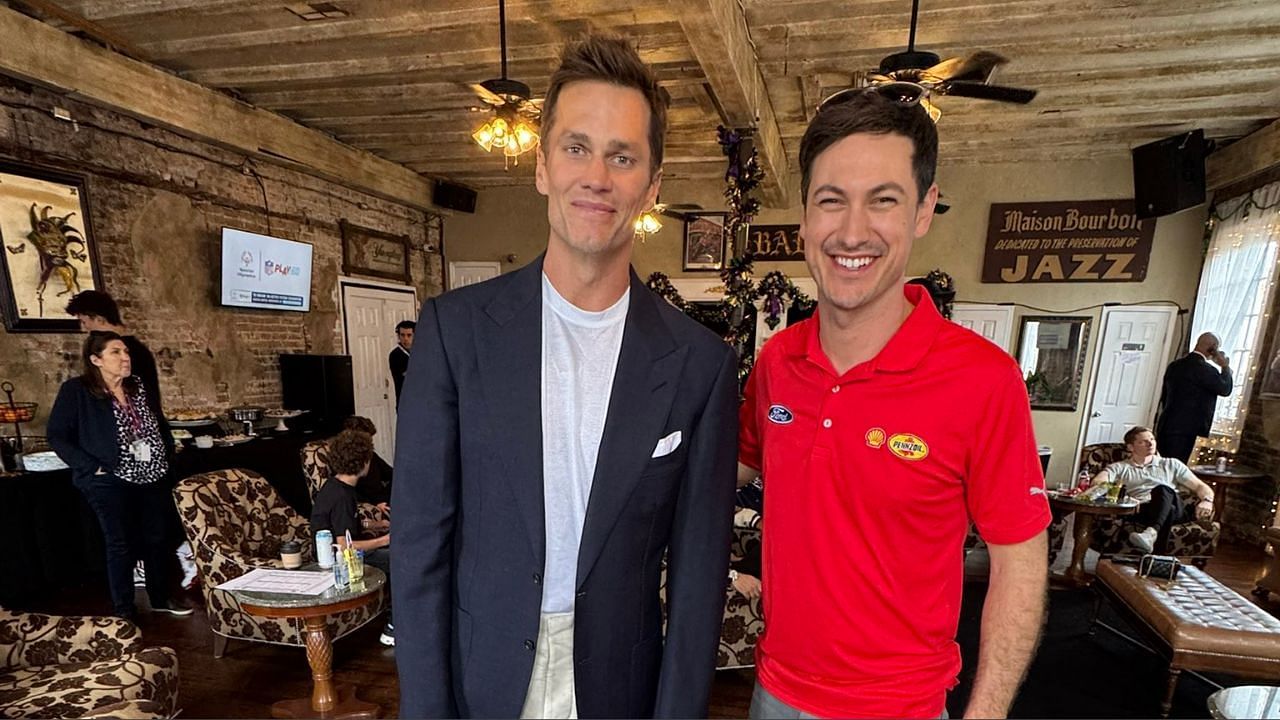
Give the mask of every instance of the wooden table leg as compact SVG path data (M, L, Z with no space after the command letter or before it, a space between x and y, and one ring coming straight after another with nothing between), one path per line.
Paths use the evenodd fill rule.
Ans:
M332 710L337 701L332 682L332 645L328 631L326 617L309 617L305 619L306 635L306 654L313 678L312 709L319 713L326 713Z
M1064 575L1065 580L1080 586L1088 585L1090 580L1084 569L1083 563L1089 546L1093 525L1093 514L1076 511L1073 523L1073 547L1071 563Z
M306 636L306 651L313 678L312 698L280 701L271 706L274 718L307 718L312 717L338 720L378 718L380 708L375 704L358 700L352 687L348 685L335 687L332 681L332 645L325 616L305 618Z
M1165 698L1164 696L1161 706L1161 718L1168 718L1170 712L1181 670L1176 668L1169 668Z
M1214 483L1214 498L1213 521L1220 522L1226 507L1229 485L1225 483Z

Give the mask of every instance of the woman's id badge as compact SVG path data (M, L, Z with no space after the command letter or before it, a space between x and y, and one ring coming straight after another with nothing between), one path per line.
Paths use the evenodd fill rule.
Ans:
M151 446L144 440L139 439L134 441L129 448L130 452L136 460L143 463L150 462L151 458Z

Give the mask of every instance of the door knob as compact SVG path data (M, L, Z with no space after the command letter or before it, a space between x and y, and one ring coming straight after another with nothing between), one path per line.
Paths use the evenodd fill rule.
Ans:
M1102 412L1093 412L1091 415L1092 418L1097 418L1102 416Z

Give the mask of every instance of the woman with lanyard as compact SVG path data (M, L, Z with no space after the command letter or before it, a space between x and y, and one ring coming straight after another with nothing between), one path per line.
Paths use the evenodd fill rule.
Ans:
M47 427L48 440L58 456L72 468L74 484L85 496L97 516L105 539L108 581L115 615L131 619L136 617L132 572L137 559L145 561L147 588L152 610L183 616L192 614L192 609L177 598L171 598L173 549L166 541L166 515L176 512L167 479L168 461L173 442L141 384L132 376L128 348L116 332L90 332L83 349L83 375L64 382L54 403Z

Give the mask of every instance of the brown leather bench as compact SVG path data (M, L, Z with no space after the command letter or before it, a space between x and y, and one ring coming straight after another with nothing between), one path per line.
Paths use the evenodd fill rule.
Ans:
M1097 587L1136 618L1140 629L1162 645L1170 659L1167 689L1161 708L1163 718L1168 716L1181 671L1206 671L1274 681L1280 680L1280 620L1194 566L1183 566L1175 583L1169 584L1138 577L1135 567L1102 560L1097 565Z

